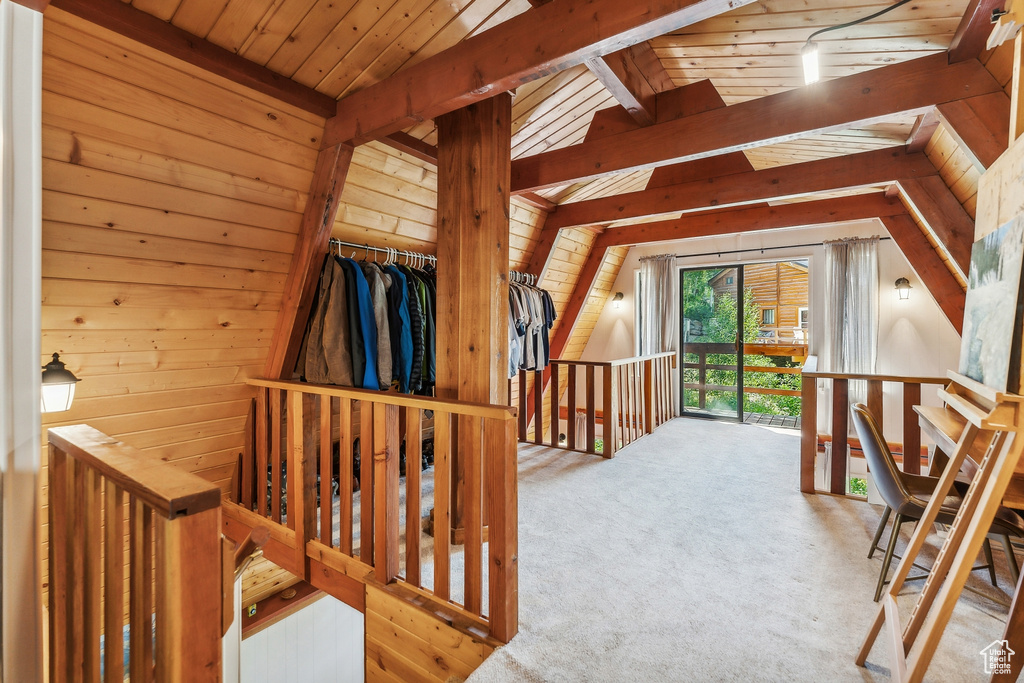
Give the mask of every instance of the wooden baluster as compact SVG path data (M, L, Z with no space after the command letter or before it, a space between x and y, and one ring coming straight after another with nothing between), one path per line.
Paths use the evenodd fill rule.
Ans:
M332 422L331 397L327 395L320 395L319 467L320 483L320 542L328 546L333 546L333 473Z
M595 370L592 364L586 365L586 422L587 444L586 452L592 454L596 453L596 419L595 396Z
M288 414L287 449L288 453L287 468L287 523L296 533L296 544L293 557L293 572L301 576L309 574L305 571L306 559L306 542L316 538L316 472L313 464L315 455L307 450L304 438L304 393L297 391L287 391Z
M655 410L655 402L653 389L654 385L654 360L643 361L644 403L645 431L649 434L653 432L656 425Z
M434 417L434 508L433 512L434 550L434 577L433 592L440 600L448 600L450 596L450 541L451 525L450 516L451 494L451 481L450 460L451 436L450 413L435 410Z
M104 631L105 635L104 674L104 683L123 683L124 677L123 646L122 636L124 621L125 596L124 583L124 542L125 536L124 491L108 478L105 482L104 573L105 586L104 603Z
M421 520L422 516L421 501L422 494L421 481L422 455L422 410L410 407L406 409L406 429L405 433L406 457L406 581L416 586L421 586L420 554L421 550Z
M269 397L271 412L270 424L271 444L271 517L276 523L281 523L282 517L282 456L281 447L282 413L281 409L282 393L281 389L270 389Z
M559 402L560 402L559 379L559 364L552 362L550 366L550 443L552 447L559 448L560 419Z
M483 529L482 508L483 504L482 491L483 450L481 418L460 416L459 423L460 434L465 433L467 437L459 442L472 444L470 453L464 453L460 450L459 456L465 460L465 479L463 483L465 491L464 509L465 531L464 557L465 561L465 608L475 614L480 614L482 609L482 557ZM536 426L542 430L543 422L537 421Z
M487 473L488 478L489 534L488 544L489 556L488 570L490 635L502 642L508 643L518 630L518 578L517 455L515 423L510 420L502 421L491 419L484 422L485 452L489 454Z
M627 370L629 378L629 408L630 442L635 441L639 436L638 395L638 388L636 366L633 362L627 364Z
M628 373L626 365L617 365L616 370L618 376L619 392L618 402L619 410L619 418L621 437L620 439L623 445L628 445L630 442L628 424L628 393L629 389L628 378Z
M603 443L603 457L610 458L614 456L616 449L616 439L615 428L616 422L615 387L613 369L610 364L604 364L602 368L603 391L602 398L603 419L602 423Z
M50 443L48 450L48 477L49 495L48 516L49 528L48 573L49 578L48 595L50 635L49 652L49 663L52 681L63 683L73 681L71 666L72 647L70 641L74 634L67 618L69 593L74 581L72 558L69 549L73 516L71 512L74 508L69 487L70 464L66 454Z
M398 576L399 562L399 482L400 474L399 451L399 406L366 402L363 407L369 413L372 404L373 427L372 458L374 473L374 512L373 523L375 538L374 564L376 580L386 584Z
M248 510L253 510L253 485L255 449L254 436L255 423L257 415L254 401L250 400L245 424L244 441L240 472L238 472L238 479L239 495L235 500Z
M256 457L254 477L255 485L256 508L260 515L267 516L268 485L267 487L268 455L268 388L261 387L257 389L256 406L256 441L255 445Z
M830 489L833 494L845 495L847 486L847 460L849 400L848 387L848 379L833 379L832 446Z
M566 448L569 450L576 450L576 415L577 405L576 394L577 392L576 365L571 363L567 366L567 426L566 437L567 435Z
M161 517L156 520L156 568L157 582L156 639L156 680L162 682L219 680L221 649L221 602L222 580L221 573L220 508L216 507L169 520ZM297 396L295 403L301 403L301 393L288 392ZM302 424L300 419L298 430L301 439ZM293 505L291 509L301 509L302 505Z
M92 467L86 467L84 473L84 495L79 512L83 519L83 556L84 571L81 579L84 585L84 603L82 607L84 618L83 640L84 644L84 681L100 683L100 643L103 621L102 582L102 546L103 542L102 527L102 505L101 496L102 478Z
M533 388L534 394L534 406L535 410L534 423L534 443L538 445L543 444L544 421L543 420L543 376L542 371L535 371Z
M374 425L373 404L364 400L359 402L360 416L360 534L360 561L372 565L374 560L374 504Z
M698 355L698 408L702 410L706 409L706 393L705 389L707 372L706 365L706 352L699 352Z
M921 385L917 383L904 383L903 388L903 471L910 474L920 474L920 465L921 437L920 426L913 406L921 404Z
M816 379L803 374L801 381L801 450L800 473L800 490L804 493L815 493L815 461L817 453L817 398Z
M527 371L520 369L518 375L519 382L518 403L519 441L523 442L527 442L528 423L527 402Z
M132 683L141 682L153 681L153 642L152 625L153 603L153 565L152 561L153 539L152 510L132 495L130 519L131 528L130 537L130 654L130 675Z
M352 399L342 396L339 400L339 466L340 512L339 516L340 538L340 551L352 557L353 549L353 441L352 418Z
M70 624L72 631L70 645L70 663L73 674L69 679L76 682L84 678L85 655L84 650L85 642L84 635L85 623L83 606L85 601L85 585L82 579L85 569L85 520L82 510L85 500L86 467L80 460L72 460L71 466L72 480L69 488L73 493L72 505L68 510L73 518L70 553L71 561L69 576L70 584L70 606L72 613Z

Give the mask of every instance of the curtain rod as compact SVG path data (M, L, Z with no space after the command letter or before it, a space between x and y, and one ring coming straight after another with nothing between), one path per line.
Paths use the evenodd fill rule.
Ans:
M823 246L824 242L817 242L815 243L810 243L791 245L762 247L756 248L725 250L692 254L676 254L675 258L688 258L708 256L720 256L723 254L736 254L761 251L759 252L808 247ZM878 240L883 241L891 240L891 237L879 237Z
M408 250L404 250L393 248L379 247L371 246L365 243L358 243L340 240L332 237L329 241L329 245L341 247L347 247L368 252L372 251L377 253L386 254L394 254L397 256L408 256L426 259L435 265L437 261L436 256Z

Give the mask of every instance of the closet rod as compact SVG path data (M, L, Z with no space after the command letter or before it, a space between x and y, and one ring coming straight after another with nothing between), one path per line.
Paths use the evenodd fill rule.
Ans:
M413 251L390 248L386 248L371 246L365 243L358 243L340 240L332 237L329 241L329 246L346 247L358 250L383 254L395 253L398 256L408 256L416 258L423 258L436 265L437 260L436 256Z
M727 250L689 254L676 254L675 258L687 258L713 256L720 256L724 254L736 254L761 251L759 252L778 250L822 246L823 242L778 246L759 247L743 249ZM879 237L878 240L883 241L891 240L891 237Z

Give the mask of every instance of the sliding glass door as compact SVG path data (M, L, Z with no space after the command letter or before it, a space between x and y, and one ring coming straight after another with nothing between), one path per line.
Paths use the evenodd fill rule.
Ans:
M680 270L680 334L682 357L682 414L743 421L743 376L742 355L744 295L743 266L725 268Z

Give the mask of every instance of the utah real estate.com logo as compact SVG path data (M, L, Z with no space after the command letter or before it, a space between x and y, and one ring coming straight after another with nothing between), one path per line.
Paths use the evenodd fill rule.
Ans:
M1010 660L1015 653L1009 646L1007 640L995 640L980 652L984 660L984 671L986 675L1003 674L1011 674L1011 668Z

